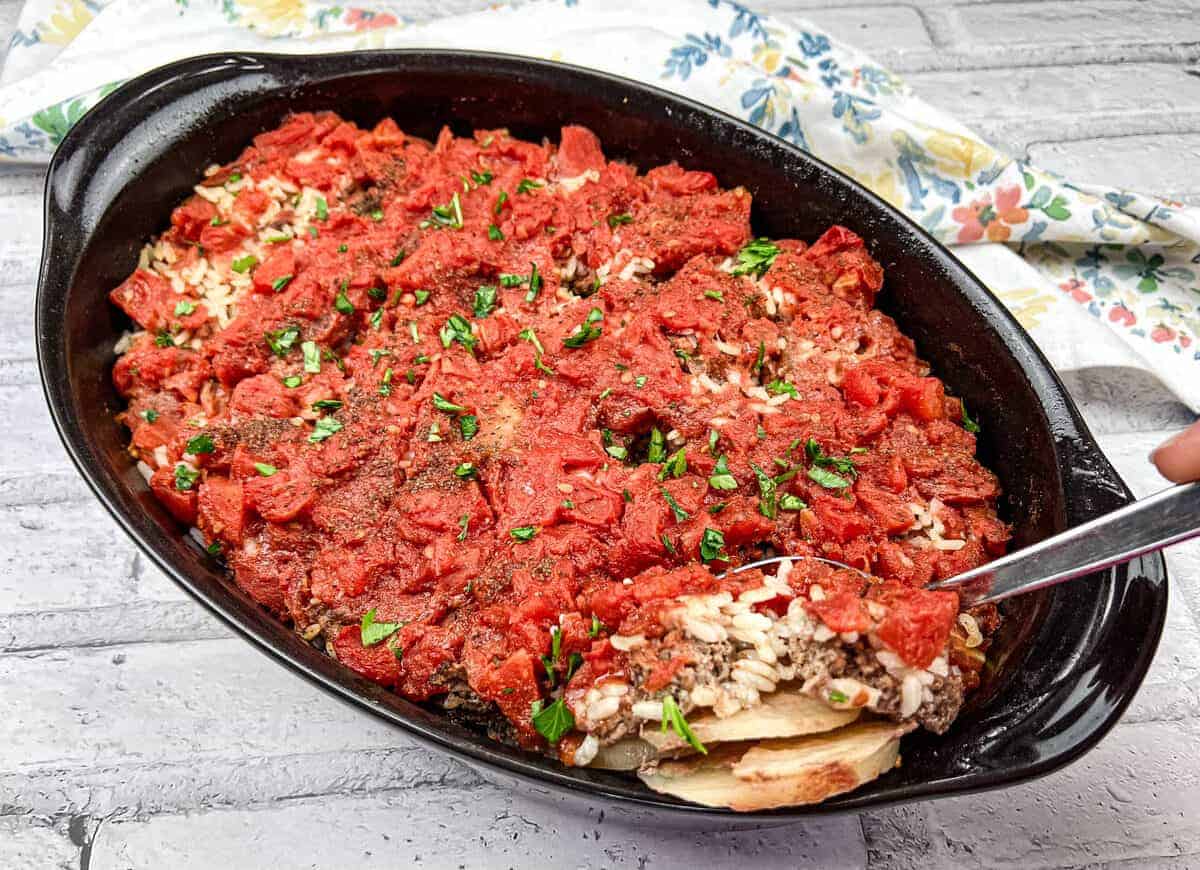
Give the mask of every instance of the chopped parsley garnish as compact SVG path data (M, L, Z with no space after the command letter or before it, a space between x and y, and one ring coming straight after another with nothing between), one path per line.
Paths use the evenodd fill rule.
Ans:
M780 252L780 248L766 238L759 238L750 242L737 253L737 262L731 273L735 275L753 274L760 277L768 270Z
M160 416L156 410L150 409L146 409L140 413L140 416L149 423L154 423Z
M531 541L538 531L537 527L531 526L513 527L509 532L510 536L514 541L525 542Z
M772 519L776 517L778 504L777 497L776 483L775 479L764 471L756 463L750 463L757 479L760 491L759 511L763 516Z
M493 285L481 285L477 290L474 297L473 311L476 318L486 318L494 311L497 300L497 288Z
M574 500L568 499L564 499L560 502L560 506L564 509L570 510L575 508Z
M467 539L469 524L469 515L465 514L460 517L458 521L461 531L456 537L457 541L462 542Z
M660 537L661 542L668 553L675 556L677 552L675 545L671 541L667 534L663 533Z
M828 693L828 700L834 703L844 703L848 701L848 696L844 693L835 689L831 689Z
M498 278L502 287L514 287L523 285L528 280L527 276L511 273L501 273Z
M708 440L708 451L710 455L715 455L720 436L718 431L714 429L709 431Z
M961 412L961 421L964 429L971 433L976 434L981 431L978 423L973 419L968 412L966 404L960 400Z
M299 329L295 326L288 326L265 333L265 340L271 350L276 356L283 357L291 350L300 334Z
M729 558L723 551L725 541L723 533L718 529L709 527L704 530L700 544L700 554L703 562L707 563L717 560L729 562Z
M683 522L690 518L690 514L682 508L671 494L664 488L659 488L665 500L671 509L676 522Z
M599 400L602 400L606 398L611 395L613 391L612 388L606 388L602 390L598 397Z
M528 289L524 300L531 303L535 301L539 294L542 286L543 281L536 263L531 263L531 270L528 281Z
M518 184L516 190L517 194L526 194L536 189L543 187L543 183L534 180L529 178L523 178Z
M682 476L687 470L686 448L680 448L668 458L661 468L657 477L660 481L664 480L668 477L678 478Z
M494 179L494 175L491 171L485 170L481 172L471 170L469 174L472 181L477 185L489 185Z
M826 455L819 444L814 438L810 437L805 444L805 450L808 460L817 469L832 469L839 474L848 476L852 479L857 477L857 469L852 460L847 457L838 457ZM824 486L832 488L841 488L851 485L847 481L837 484L824 483L815 477L810 472L809 476ZM843 479L834 474L830 479Z
M508 199L508 195L505 191L501 191L497 198L493 211L494 215L499 215Z
M464 480L469 480L477 476L477 470L473 463L469 462L461 462L453 471L454 476Z
M695 750L703 754L707 754L707 750L691 729L672 695L664 695L662 702L662 713L661 732L665 734L670 727L682 739L686 741Z
M616 459L623 461L628 458L628 450L625 446L613 444L605 447L605 452L609 455Z
M169 333L164 330L160 330L157 334L155 340L155 346L164 348L175 346L175 342Z
M787 511L797 511L805 509L807 506L805 502L797 496L789 493L785 493L779 497L779 509Z
M478 421L476 415L461 415L458 420L460 431L464 440L468 441L473 439L478 431Z
M214 215L214 216L210 221L210 226L219 227L229 222L224 220L218 215Z
M282 381L284 386L293 389L300 386L303 381L302 377L295 375L284 377Z
M452 343L457 342L473 355L477 340L471 331L470 322L460 314L452 314L446 324L440 329L439 336L443 347L448 349Z
M372 608L363 615L360 627L362 647L368 647L373 646L384 641L402 627L402 623L383 622L375 620L376 608Z
M317 401L312 404L312 409L317 410L336 410L341 408L343 404L342 401L335 399L323 399Z
M606 219L609 227L614 230L617 226L628 224L633 221L633 216L627 212L625 213L608 215Z
M766 391L772 395L780 395L785 393L795 400L799 398L798 392L795 387L786 381L777 379L770 382L766 385Z
M355 312L355 308L348 298L344 290L337 292L334 303L334 308L339 312L346 315L350 315Z
M459 195L456 190L448 204L441 206L434 206L431 211L432 217L432 223L444 227L459 229L463 228L463 215Z
M383 221L384 217L384 213L382 209L377 207L369 212L369 216L374 222L379 222Z
M758 345L758 349L755 362L752 367L752 371L756 374L760 374L765 360L765 343L761 340Z
M222 552L222 547L220 541L213 541L204 549L207 555L214 558L220 556Z
M765 440L767 436L765 429L759 424L756 428L756 437L761 440Z
M661 463L666 458L665 439L663 433L655 427L651 431L647 457L647 461L653 463Z
M255 462L254 467L259 474L264 477L270 477L277 473L278 469L274 466L270 464L259 462Z
M175 468L174 480L177 491L188 491L192 489L199 477L200 472L182 464L178 464Z
M563 345L570 348L578 348L600 337L602 333L602 326L595 325L603 321L603 311L597 307L593 307L589 312L584 323L580 325L570 334L562 340Z
M574 727L575 721L573 715L561 697L548 706L544 706L541 700L535 701L531 708L531 721L538 732L550 743L556 743L568 732Z
M505 237L499 226L492 222L488 227L488 238L492 241L503 241Z
M385 356L391 356L393 355L391 350L383 348L376 348L368 351L373 366L376 366L381 358Z
M391 383L393 376L393 369L389 367L385 371L378 392L380 396L387 397L391 395Z
M844 489L851 486L851 482L843 477L822 467L814 466L808 470L807 476L812 480L825 488L834 489Z
M196 308L195 304L188 300L181 300L174 306L174 314L177 316L186 316L195 312Z
M727 458L725 454L721 454L718 458L713 470L713 474L709 477L709 483L712 488L725 491L736 489L738 485L736 480L731 473L728 467Z
M724 301L723 293L719 290L706 290L703 294L705 298L721 302L723 303Z
M271 285L274 292L280 292L292 281L294 276L291 274L286 274L274 280Z
M304 371L308 373L319 373L321 369L320 360L321 356L320 351L315 342L311 341L304 341L301 345L303 356L303 363Z
M641 375L636 377L634 382L636 387L639 389L643 388L647 380L647 376Z
M186 445L185 452L192 455L196 455L214 453L215 447L212 437L205 432L190 439Z
M230 267L237 273L244 273L254 267L258 262L257 256L252 255L247 255L240 258L233 260Z
M713 505L708 508L708 512L712 515L718 514L728 506L728 502L721 502Z
M381 329L383 313L383 309L377 309L371 313L368 319L370 326L377 331Z
M312 443L322 442L337 432L342 430L344 424L331 417L324 417L316 421L313 432L308 436L308 441Z
M348 250L348 244L343 243L338 246L337 251L340 253L346 253Z
M328 207L327 202L324 197L319 196L316 198L315 211L316 220L325 221L328 219Z
M438 410L449 413L460 413L468 410L465 406L452 403L446 399L438 392L434 392L432 396L432 404Z
M402 249L400 249L390 262L390 266L395 267L400 265L406 257L406 252Z

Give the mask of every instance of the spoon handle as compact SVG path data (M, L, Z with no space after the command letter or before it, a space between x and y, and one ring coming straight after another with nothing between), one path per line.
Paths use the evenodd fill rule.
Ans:
M1109 566L1126 562L1142 554L1200 535L1200 481L1174 486L1059 534L957 576L930 584L927 588L958 591L963 607L999 600L1075 578Z

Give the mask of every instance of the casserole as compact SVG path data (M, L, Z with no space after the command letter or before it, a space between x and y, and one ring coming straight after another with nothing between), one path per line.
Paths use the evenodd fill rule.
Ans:
M313 57L204 57L164 67L122 87L71 131L53 161L47 184L47 230L37 308L39 361L52 411L70 453L102 500L157 564L241 632L320 685L469 760L569 790L631 801L685 814L715 813L655 795L620 775L563 768L486 740L347 672L260 610L190 542L153 499L122 448L125 436L112 417L122 406L107 378L122 322L101 300L136 264L138 251L207 164L228 161L254 134L276 126L287 112L328 108L366 124L388 114L407 130L432 138L443 122L459 129L508 126L518 136L533 139L575 122L595 130L613 154L645 167L673 160L717 172L725 185L742 184L754 195L756 234L814 239L826 226L839 222L864 237L889 279L881 307L897 319L938 375L986 421L980 455L1000 476L1017 547L1123 504L1130 496L1097 449L1046 362L998 303L943 250L893 209L827 167L756 129L643 85L556 64L484 54L411 51ZM1028 596L1007 609L990 673L952 730L940 739L915 738L906 743L906 764L864 788L809 809L772 812L773 817L859 807L999 785L1050 771L1088 749L1117 719L1148 667L1165 614L1165 573L1156 555L1074 585Z

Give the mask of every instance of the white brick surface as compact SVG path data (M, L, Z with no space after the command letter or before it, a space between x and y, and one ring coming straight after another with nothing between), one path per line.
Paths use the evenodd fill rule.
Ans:
M491 785L473 771L328 698L235 638L139 556L79 481L52 432L38 385L33 349L32 300L41 240L41 172L0 170L0 556L0 867L180 868L261 866L602 867L720 866L885 868L1200 867L1200 544L1179 548L1169 556L1173 584L1167 629L1149 676L1125 719L1098 749L1065 771L1003 793L928 803L768 830L685 832L649 825L635 815L546 805ZM1097 179L1194 199L1200 194L1200 79L1186 71L1200 56L1200 2L1179 0L1000 0L765 0L749 5L810 20L902 71L921 94L1014 151L1081 180ZM1117 370L1091 370L1067 377L1104 449L1139 495L1163 485L1145 459L1150 447L1193 417L1148 377ZM488 0L409 0L404 6L415 18L482 7ZM0 45L17 14L16 0L0 0Z

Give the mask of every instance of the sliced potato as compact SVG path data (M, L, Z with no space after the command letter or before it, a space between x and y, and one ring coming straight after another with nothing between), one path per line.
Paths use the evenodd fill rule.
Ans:
M830 731L854 722L859 716L859 710L835 710L821 701L782 688L778 691L763 696L762 703L752 708L742 710L725 718L719 718L710 712L689 720L688 724L698 740L705 745L725 742L793 737ZM664 733L650 724L641 738L651 744L661 753L685 748L688 744L671 729Z
M674 761L663 761L638 774L650 789L704 805L749 811L820 802L831 796L852 790L894 767L898 763L899 738L905 729L891 722L873 721L853 724L828 733L778 740L718 745L706 756L696 756Z
M647 762L657 757L658 753L653 745L637 737L627 737L607 746L602 746L588 766L603 769L623 771L636 770Z

